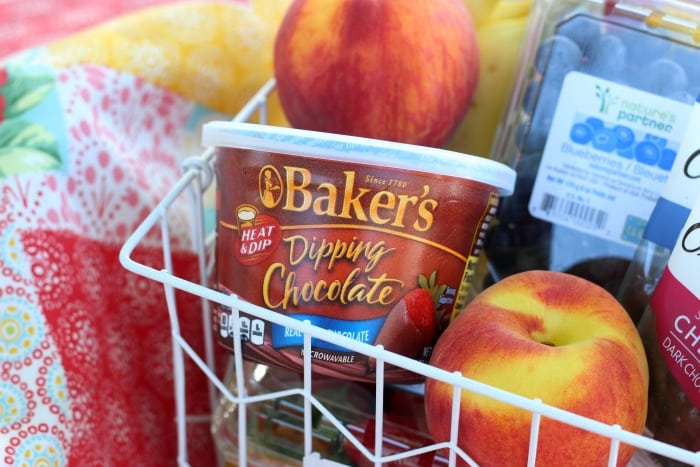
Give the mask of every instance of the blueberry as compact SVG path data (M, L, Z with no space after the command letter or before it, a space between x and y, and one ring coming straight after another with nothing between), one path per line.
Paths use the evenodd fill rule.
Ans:
M617 125L612 129L615 133L617 141L617 148L618 152L623 151L631 147L635 142L635 136L633 131L629 128L625 126L621 125Z
M516 146L520 151L524 151L526 146L529 129L529 124L526 122L520 122L517 127L513 136L513 140Z
M557 29L557 34L565 36L571 39L582 49L587 48L591 41L596 40L600 34L600 25L599 20L582 14L578 14L561 23Z
M524 152L540 152L544 149L556 108L560 91L560 87L553 83L547 76L540 87L536 102L529 125L525 128L520 129L521 132L518 144Z
M515 167L518 175L512 195L508 197L509 201L501 203L499 215L502 219L506 219L510 222L517 221L521 221L529 217L528 205L535 181L541 158L541 153L523 153Z
M627 49L625 45L621 39L614 35L607 34L600 36L591 42L589 46L583 50L584 60L583 71L592 75L606 79L615 79L621 75L625 68Z
M570 133L570 137L571 141L575 143L584 145L588 144L591 140L593 136L593 129L588 125L584 123L577 123L572 126Z
M526 114L531 115L535 107L540 87L540 82L533 79L529 84L525 90L523 95L522 102L522 106L523 110Z
M638 162L649 165L655 165L659 159L660 155L660 151L657 145L649 141L643 141L638 144L635 149L635 157Z
M575 70L579 67L582 56L581 50L573 40L565 36L559 35L555 35L542 42L536 53L535 62L535 69L551 78L561 82L566 74L571 71Z
M612 152L616 149L617 145L617 141L615 133L612 129L606 128L602 128L597 130L594 134L592 143L594 148L606 152Z
M660 37L650 30L642 30L637 29L633 30L625 30L621 35L622 40L627 48L627 54L628 64L632 67L641 67L643 71L644 65L664 56L670 50L670 41L665 38Z
M697 93L694 95L689 92L685 91L679 91L666 96L669 98L683 103L692 105L696 99Z
M517 170L518 176L524 179L529 180L531 185L533 184L537 174L541 157L541 153L524 153L521 157L517 165Z
M700 94L700 53L698 49L679 45L674 50L671 58L683 67L684 70L688 79L689 86L687 92L692 96L693 100Z
M673 60L663 58L655 61L638 74L635 82L636 86L643 90L659 95L667 97L687 89L689 84L687 75L683 67Z
M544 149L548 136L552 121L551 118L541 117L543 118L535 118L531 121L527 137L527 144L522 148L529 152L534 152L541 151Z
M548 133L542 129L534 128L529 124L524 122L519 125L516 131L515 138L515 143L522 152L536 153L540 153L543 151L546 144Z

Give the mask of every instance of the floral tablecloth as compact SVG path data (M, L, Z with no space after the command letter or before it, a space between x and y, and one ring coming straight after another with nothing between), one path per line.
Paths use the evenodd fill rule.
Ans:
M170 328L161 285L122 269L117 253L128 236L180 177L182 158L200 153L199 131L203 122L232 116L271 74L271 42L288 0L253 0L249 1L178 3L141 10L46 44L0 59L0 464L11 466L171 466L177 463ZM190 245L189 205L184 198L170 213L176 275L197 278L196 259ZM182 331L195 348L202 348L203 339L199 297L178 295ZM193 465L214 465L214 451L207 423L188 425L190 461ZM206 379L192 363L187 363L188 413L209 414ZM160 236L152 234L136 250L135 259L156 267L163 262Z

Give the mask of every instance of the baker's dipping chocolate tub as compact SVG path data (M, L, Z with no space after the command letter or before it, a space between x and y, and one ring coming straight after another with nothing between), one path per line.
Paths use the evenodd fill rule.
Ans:
M494 217L500 197L512 193L516 173L505 165L488 159L438 149L362 138L247 123L213 122L204 126L203 144L214 147L217 194L216 288L266 309L300 320L368 345L382 345L383 349L426 362L436 338L465 304L486 229ZM240 333L243 356L249 360L296 370L303 366L303 333L296 329L267 321L241 311L239 321L231 319L231 311L220 305L214 309L213 328L218 343L232 351L235 322ZM352 380L375 381L376 359L331 340L312 339L311 354L313 372ZM384 369L384 380L389 383L414 382L421 378L403 367L388 364Z

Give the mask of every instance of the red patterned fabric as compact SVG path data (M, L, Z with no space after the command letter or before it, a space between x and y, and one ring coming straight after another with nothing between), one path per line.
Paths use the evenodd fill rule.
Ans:
M131 75L92 65L77 65L56 70L29 63L3 67L0 95L5 99L0 121L0 464L11 466L175 466L177 451L170 326L162 285L127 271L119 264L118 253L124 241L181 176L180 161L192 153L181 142L195 138L206 109ZM190 203L183 196L169 213L176 275L194 280L198 276L196 258L190 247ZM203 350L200 298L182 293L178 297L181 329L195 349ZM189 460L192 465L214 465L214 452L208 424L188 425ZM187 364L188 414L209 414L207 379L189 359ZM135 259L157 268L163 266L161 240L156 231L139 244Z
M47 325L30 354L15 361L3 361L2 379L11 383L26 401L27 413L9 427L0 429L5 441L3 456L6 465L19 465L29 441L39 436L53 435L56 452L64 452L63 463L53 465L100 466L173 466L177 451L175 436L172 355L169 343L170 329L160 284L123 270L118 260L119 245L84 238L74 232L37 229L22 232L20 238L28 259L31 274L15 286L6 285L0 294L0 302L11 297L15 305L27 307L25 311L42 309ZM181 293L178 302L184 336L200 350L203 346L199 298ZM190 427L189 444L192 465L214 465L213 449L207 424ZM187 369L189 413L209 414L206 386L198 369L189 363ZM196 278L196 259L190 254L176 254L174 267L182 277ZM156 247L139 251L134 259L157 266L162 263L162 251ZM30 451L34 465L39 465L40 452ZM49 457L48 451L43 455L58 462L62 457Z

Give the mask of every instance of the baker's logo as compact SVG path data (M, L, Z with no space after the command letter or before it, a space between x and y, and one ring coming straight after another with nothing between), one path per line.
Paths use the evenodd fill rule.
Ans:
M267 208L271 209L277 206L282 198L283 192L283 182L279 172L273 165L266 165L259 171L259 194L262 204Z
M431 193L431 186L427 184L412 186L395 179L385 180L385 189L375 190L375 186L368 186L368 182L354 170L343 170L342 174L330 174L323 172L317 177L321 183L314 183L314 173L308 168L284 165L281 169L282 175L273 165L264 165L259 172L259 195L262 205L269 209L278 208L284 212L304 213L309 212L321 218L325 217L345 219L402 229L407 228L419 232L425 232L431 229L438 203Z

